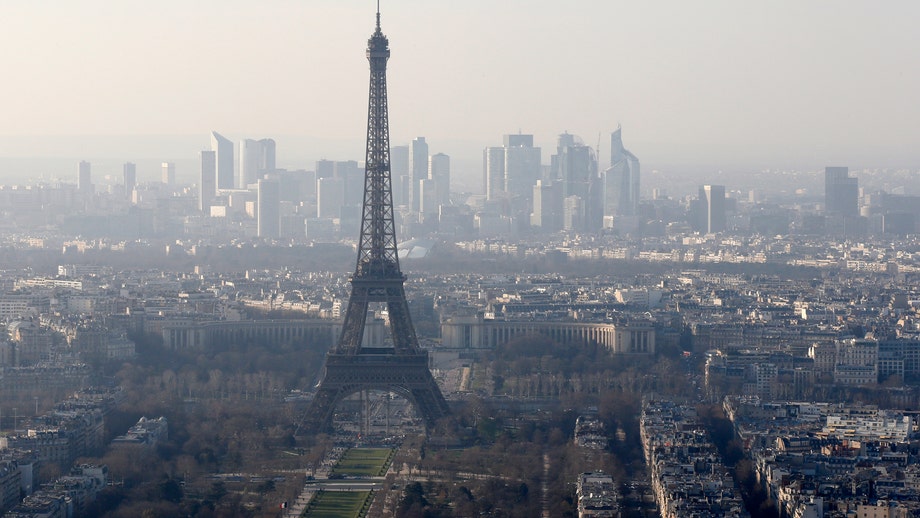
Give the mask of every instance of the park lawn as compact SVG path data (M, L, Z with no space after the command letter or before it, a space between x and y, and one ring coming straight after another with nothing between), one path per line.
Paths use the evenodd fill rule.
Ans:
M347 476L385 476L386 470L395 450L388 448L352 448L345 452L345 453L333 469L332 474Z
M372 492L368 491L321 491L316 494L302 515L303 518L357 518L363 516L366 511Z

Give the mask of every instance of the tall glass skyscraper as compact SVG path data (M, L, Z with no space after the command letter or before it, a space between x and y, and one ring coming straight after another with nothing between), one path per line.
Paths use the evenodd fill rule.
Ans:
M233 142L216 132L212 132L211 137L211 150L215 152L216 166L216 189L234 189L234 161Z
M705 185L700 187L699 192L699 201L701 212L700 228L702 232L708 234L721 232L726 229L726 212L725 189L725 185Z
M604 227L626 232L632 232L637 228L638 222L637 218L640 192L640 164L638 158L625 148L622 141L621 128L611 134L611 152L610 167L604 172L603 179L604 190L603 195L603 215Z
M216 195L216 152L211 150L202 150L200 154L199 196L199 210L207 214L209 212L211 203Z
M428 177L429 147L424 137L418 137L412 141L410 145L409 164L409 174L411 177L411 204L413 212L419 212L421 197L420 188L420 182Z
M858 198L858 178L850 177L848 167L825 167L825 211L827 215L834 215L848 217L854 217L859 215Z
M131 162L126 162L123 166L123 182L125 186L126 198L130 200L132 198L132 194L136 186L136 165Z
M280 202L281 194L279 181L275 178L269 178L257 180L257 229L258 237L264 238L275 239L279 238L280 234Z
M257 182L265 172L271 172L275 170L275 151L276 147L274 139L263 139L257 140L249 139L245 139L240 142L240 161L238 188L244 188Z

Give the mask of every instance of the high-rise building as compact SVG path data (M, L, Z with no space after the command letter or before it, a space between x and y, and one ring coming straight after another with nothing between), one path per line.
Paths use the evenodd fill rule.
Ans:
M541 149L533 146L533 135L515 134L504 135L504 150L505 154L504 169L505 182L504 189L509 195L527 200L527 212L529 215L533 192L532 189L538 179L542 177L541 154Z
M584 227L584 223L586 216L585 200L579 196L575 195L571 195L563 198L563 228L568 231L581 231Z
M864 235L868 230L868 219L860 216L859 205L859 193L858 178L849 176L849 171L847 167L825 167L825 205L824 232L831 235Z
M409 146L394 146L390 148L390 155L391 173L393 180L393 189L394 205L408 205L410 195L407 189L408 183L406 179L409 169Z
M611 136L611 156L610 167L604 172L603 183L603 227L630 232L634 231L638 223L637 219L640 191L640 164L637 157L623 147L620 127Z
M91 163L86 161L80 161L78 168L77 190L86 193L92 193L94 190L91 177Z
M574 135L566 133L558 137L557 153L553 158L553 165L555 169L555 179L561 182L564 196L578 196L584 200L588 199L591 185L597 175L597 163L594 150L576 140Z
M391 172L392 175L406 175L409 171L409 154L410 148L406 145L399 146L393 146L390 148Z
M699 227L701 232L709 234L721 232L726 229L726 211L725 188L723 185L705 185L700 187L699 191L700 221Z
M280 182L275 178L265 178L257 180L257 231L258 237L262 238L277 239L280 235L280 205L281 201Z
M323 159L316 162L315 169L316 177L317 179L322 178L331 177L335 176L335 162L330 160Z
M261 146L258 141L251 139L242 139L239 144L239 161L238 178L236 183L238 188L246 188L260 179L259 166L261 159Z
M526 227L532 211L533 187L538 179L542 179L541 149L533 146L533 134L505 134L503 138L503 147L486 147L483 154L483 184L487 201L503 200L498 208L502 218L511 218Z
M276 164L276 142L272 139L267 138L259 140L262 150L261 159L259 165L259 171L263 173L275 171L277 169Z
M502 196L505 191L505 149L502 147L486 147L483 153L483 184L484 192L487 200L493 200Z
M343 204L353 208L358 212L363 201L364 189L364 176L363 171L359 166L357 161L336 161L334 164L334 176L342 181L344 197Z
M554 232L562 229L563 215L563 199L559 183L554 184L543 180L538 180L533 188L533 210L531 214L530 223L532 227L537 227L546 232Z
M130 200L136 185L136 165L131 162L126 162L123 166L123 181L125 188L126 197Z
M161 165L161 180L163 184L170 185L175 185L175 164L171 162L162 162Z
M429 159L429 168L428 177L433 181L438 205L449 205L450 201L450 157L443 153L439 153L432 155Z
M550 156L550 177L554 180L561 180L563 176L562 167L560 160L561 155L564 148L576 145L576 136L567 132L557 136L557 153Z
M216 169L216 152L212 150L204 150L200 152L199 196L199 202L198 206L199 210L205 213L209 213L211 203L216 195L217 184Z
M438 200L437 184L435 180L427 178L420 181L418 191L420 200L419 211L423 221L431 221L436 220L439 213L439 208L440 204Z
M216 164L216 186L218 190L223 189L234 189L234 156L233 145L231 141L216 132L212 132L211 139L211 150L215 152Z
M849 175L848 167L825 167L825 214L830 215L848 217L855 217L859 215L858 198L858 179Z
M507 148L514 147L524 147L533 148L533 134L525 134L519 133L517 134L507 134L503 135L503 147Z
M245 139L240 142L240 163L238 183L238 188L244 188L257 182L264 174L275 170L275 155L276 145L274 139L263 139L259 140Z
M409 173L411 176L411 182L410 187L412 190L411 194L412 208L413 212L418 212L420 203L420 195L418 191L421 180L428 178L428 167L429 147L424 137L418 137L412 141L410 145L409 162Z
M317 178L317 218L339 218L341 215L341 208L344 202L344 181L340 178L333 177L329 177Z
M597 171L597 159L593 149L585 145L574 135L565 133L558 136L557 152L551 159L552 177L561 184L562 195L566 202L566 207L572 208L574 214L570 219L567 215L565 229L576 231L596 231L602 226L603 216L601 187ZM581 200L579 204L569 199L574 196Z

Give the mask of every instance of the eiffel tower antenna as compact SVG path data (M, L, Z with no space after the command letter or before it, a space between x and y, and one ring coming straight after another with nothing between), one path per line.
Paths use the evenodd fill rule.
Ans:
M378 0L377 23L375 31L369 40L366 54L370 67L370 75L364 193L360 234L355 271L351 279L352 288L339 340L327 355L323 376L305 420L304 427L316 431L330 428L335 407L344 398L363 390L377 390L397 393L408 400L421 416L429 430L450 410L428 367L428 353L420 347L411 319L404 288L405 277L400 270L395 232L390 167L386 71L386 64L390 54L387 37L381 32ZM362 344L369 307L371 303L385 303L388 313L392 347L369 347Z

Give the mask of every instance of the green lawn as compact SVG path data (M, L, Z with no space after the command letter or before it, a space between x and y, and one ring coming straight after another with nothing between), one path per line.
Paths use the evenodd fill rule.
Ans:
M372 491L320 491L313 497L302 515L303 518L359 518L365 514L370 503Z
M345 453L333 469L332 474L348 476L384 476L394 451L393 449L385 448L352 448L345 452Z

